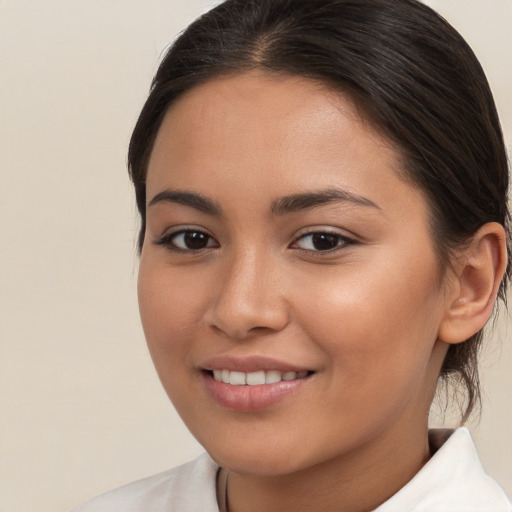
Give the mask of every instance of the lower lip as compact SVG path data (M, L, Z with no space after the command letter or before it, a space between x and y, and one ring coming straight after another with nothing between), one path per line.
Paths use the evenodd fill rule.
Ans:
M210 373L202 372L203 380L208 391L217 403L223 407L234 411L247 412L255 411L269 407L298 392L309 379L308 377L287 381L282 381L277 383L252 386L248 385L243 385L237 386L228 384L215 380Z

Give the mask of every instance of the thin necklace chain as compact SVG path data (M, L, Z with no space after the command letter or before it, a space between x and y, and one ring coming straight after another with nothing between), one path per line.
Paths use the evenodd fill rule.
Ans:
M220 468L217 476L218 480L218 494L217 498L219 507L219 512L229 512L228 507L228 484L229 472L222 468Z

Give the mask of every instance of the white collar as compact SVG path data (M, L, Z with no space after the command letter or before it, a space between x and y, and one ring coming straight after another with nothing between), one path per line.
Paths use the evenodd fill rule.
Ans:
M434 454L430 460L415 476L412 480L390 499L376 509L374 512L510 512L512 507L504 492L495 481L484 472L469 432L466 428L460 428L453 431L445 429L431 431L429 437Z

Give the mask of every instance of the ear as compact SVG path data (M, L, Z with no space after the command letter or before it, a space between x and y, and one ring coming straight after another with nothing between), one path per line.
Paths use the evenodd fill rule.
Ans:
M449 283L448 303L438 334L440 340L450 344L460 343L466 340L483 328L491 315L501 281L507 266L507 235L502 225L493 222L484 225L477 231L463 252L453 263L455 274L453 282Z

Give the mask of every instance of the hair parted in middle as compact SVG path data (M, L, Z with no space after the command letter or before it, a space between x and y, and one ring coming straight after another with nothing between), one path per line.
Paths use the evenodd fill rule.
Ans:
M402 158L401 177L422 191L429 205L433 246L439 259L441 275L453 256L485 222L499 222L508 230L509 214L507 205L508 163L500 125L493 98L483 70L473 52L456 30L430 8L416 0L227 0L202 16L188 27L169 49L158 70L131 139L128 160L129 169L141 218L139 250L144 244L146 198L145 179L154 141L167 110L183 93L207 81L228 75L245 73L254 70L309 78L348 96L367 120L396 146ZM465 342L451 345L440 376L454 378L468 390L464 422L480 400L477 357L482 338L481 330ZM498 295L504 300L510 269L510 261Z

